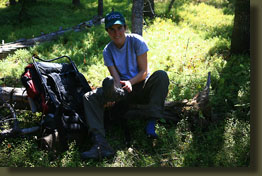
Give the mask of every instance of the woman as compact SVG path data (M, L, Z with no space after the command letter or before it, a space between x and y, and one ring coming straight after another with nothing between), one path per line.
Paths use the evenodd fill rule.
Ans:
M105 46L103 53L104 63L107 67L114 81L114 90L115 96L107 96L107 89L99 88L85 94L84 97L84 105L86 120L89 126L89 130L93 136L94 145L90 150L81 154L82 159L93 158L99 158L108 157L114 155L114 152L105 139L104 120L104 108L113 106L120 101L122 105L135 104L148 104L147 108L145 110L149 120L147 127L147 134L153 137L156 137L154 129L155 118L162 118L162 113L164 106L164 102L168 92L169 79L165 71L156 71L151 76L148 70L147 53L149 49L143 38L136 34L126 34L126 25L125 20L122 14L118 12L112 12L105 16L105 28L111 40L111 42ZM126 92L124 95L115 91L118 89L124 90ZM106 78L104 82L111 79L110 78Z

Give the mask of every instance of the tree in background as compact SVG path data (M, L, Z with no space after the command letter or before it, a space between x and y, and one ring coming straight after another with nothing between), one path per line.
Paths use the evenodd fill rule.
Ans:
M171 0L170 4L169 5L167 13L169 13L170 12L173 5L175 1L176 0Z
M80 4L80 0L72 0L72 4L76 6L79 6Z
M9 0L9 4L11 5L15 5L16 4L16 0Z
M154 0L144 0L144 15L145 17L149 17L151 18L155 17L155 9L154 5L155 7L154 2Z
M134 33L138 34L142 36L143 26L143 12L144 4L144 0L133 0L132 13L132 33Z
M250 0L236 0L235 9L234 25L232 33L231 44L231 52L232 54L236 54L249 53L250 51Z
M98 0L98 16L103 17L103 0Z
M19 0L19 3L23 4L21 6L21 11L20 9L18 17L20 23L21 22L28 20L26 21L30 20L30 16L27 12L31 5L32 6L35 2L36 4L36 0Z

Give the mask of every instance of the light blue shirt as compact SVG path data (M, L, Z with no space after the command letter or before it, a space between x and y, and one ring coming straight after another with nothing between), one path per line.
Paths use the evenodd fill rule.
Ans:
M121 49L117 48L113 42L111 41L110 43L106 45L103 51L104 62L105 66L115 66L119 74L120 78L120 80L128 80L132 78L138 74L139 70L138 68L137 57L143 54L149 50L147 45L144 40L143 37L137 34L124 34L126 35L126 39L124 45Z

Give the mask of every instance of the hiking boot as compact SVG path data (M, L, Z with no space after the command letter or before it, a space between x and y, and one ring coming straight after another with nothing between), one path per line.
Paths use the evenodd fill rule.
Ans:
M127 91L122 88L116 87L114 84L114 80L112 76L109 76L105 78L102 83L102 88L105 98L107 102L116 101L116 102L122 100L127 95Z
M114 151L103 136L99 134L96 134L92 137L94 137L94 144L89 151L88 151L81 153L81 158L84 159L97 159L101 160L103 158L108 157L112 157L115 153Z

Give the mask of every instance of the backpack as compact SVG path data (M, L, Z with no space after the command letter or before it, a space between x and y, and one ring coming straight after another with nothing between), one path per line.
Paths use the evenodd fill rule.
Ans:
M60 136L64 136L66 140L74 137L74 134L78 134L80 131L87 130L87 126L85 121L83 103L83 96L86 92L91 91L90 87L84 76L78 71L74 63L68 56L63 56L58 58L46 61L36 57L33 57L33 63L32 63L25 67L25 71L21 76L21 81L23 85L26 89L28 97L32 100L35 106L35 111L42 112L43 116L43 119L41 123L42 128L50 133L55 130L57 130ZM58 59L62 58L65 57L69 59L70 63L56 63L50 62ZM40 62L36 62L36 59L40 60Z

